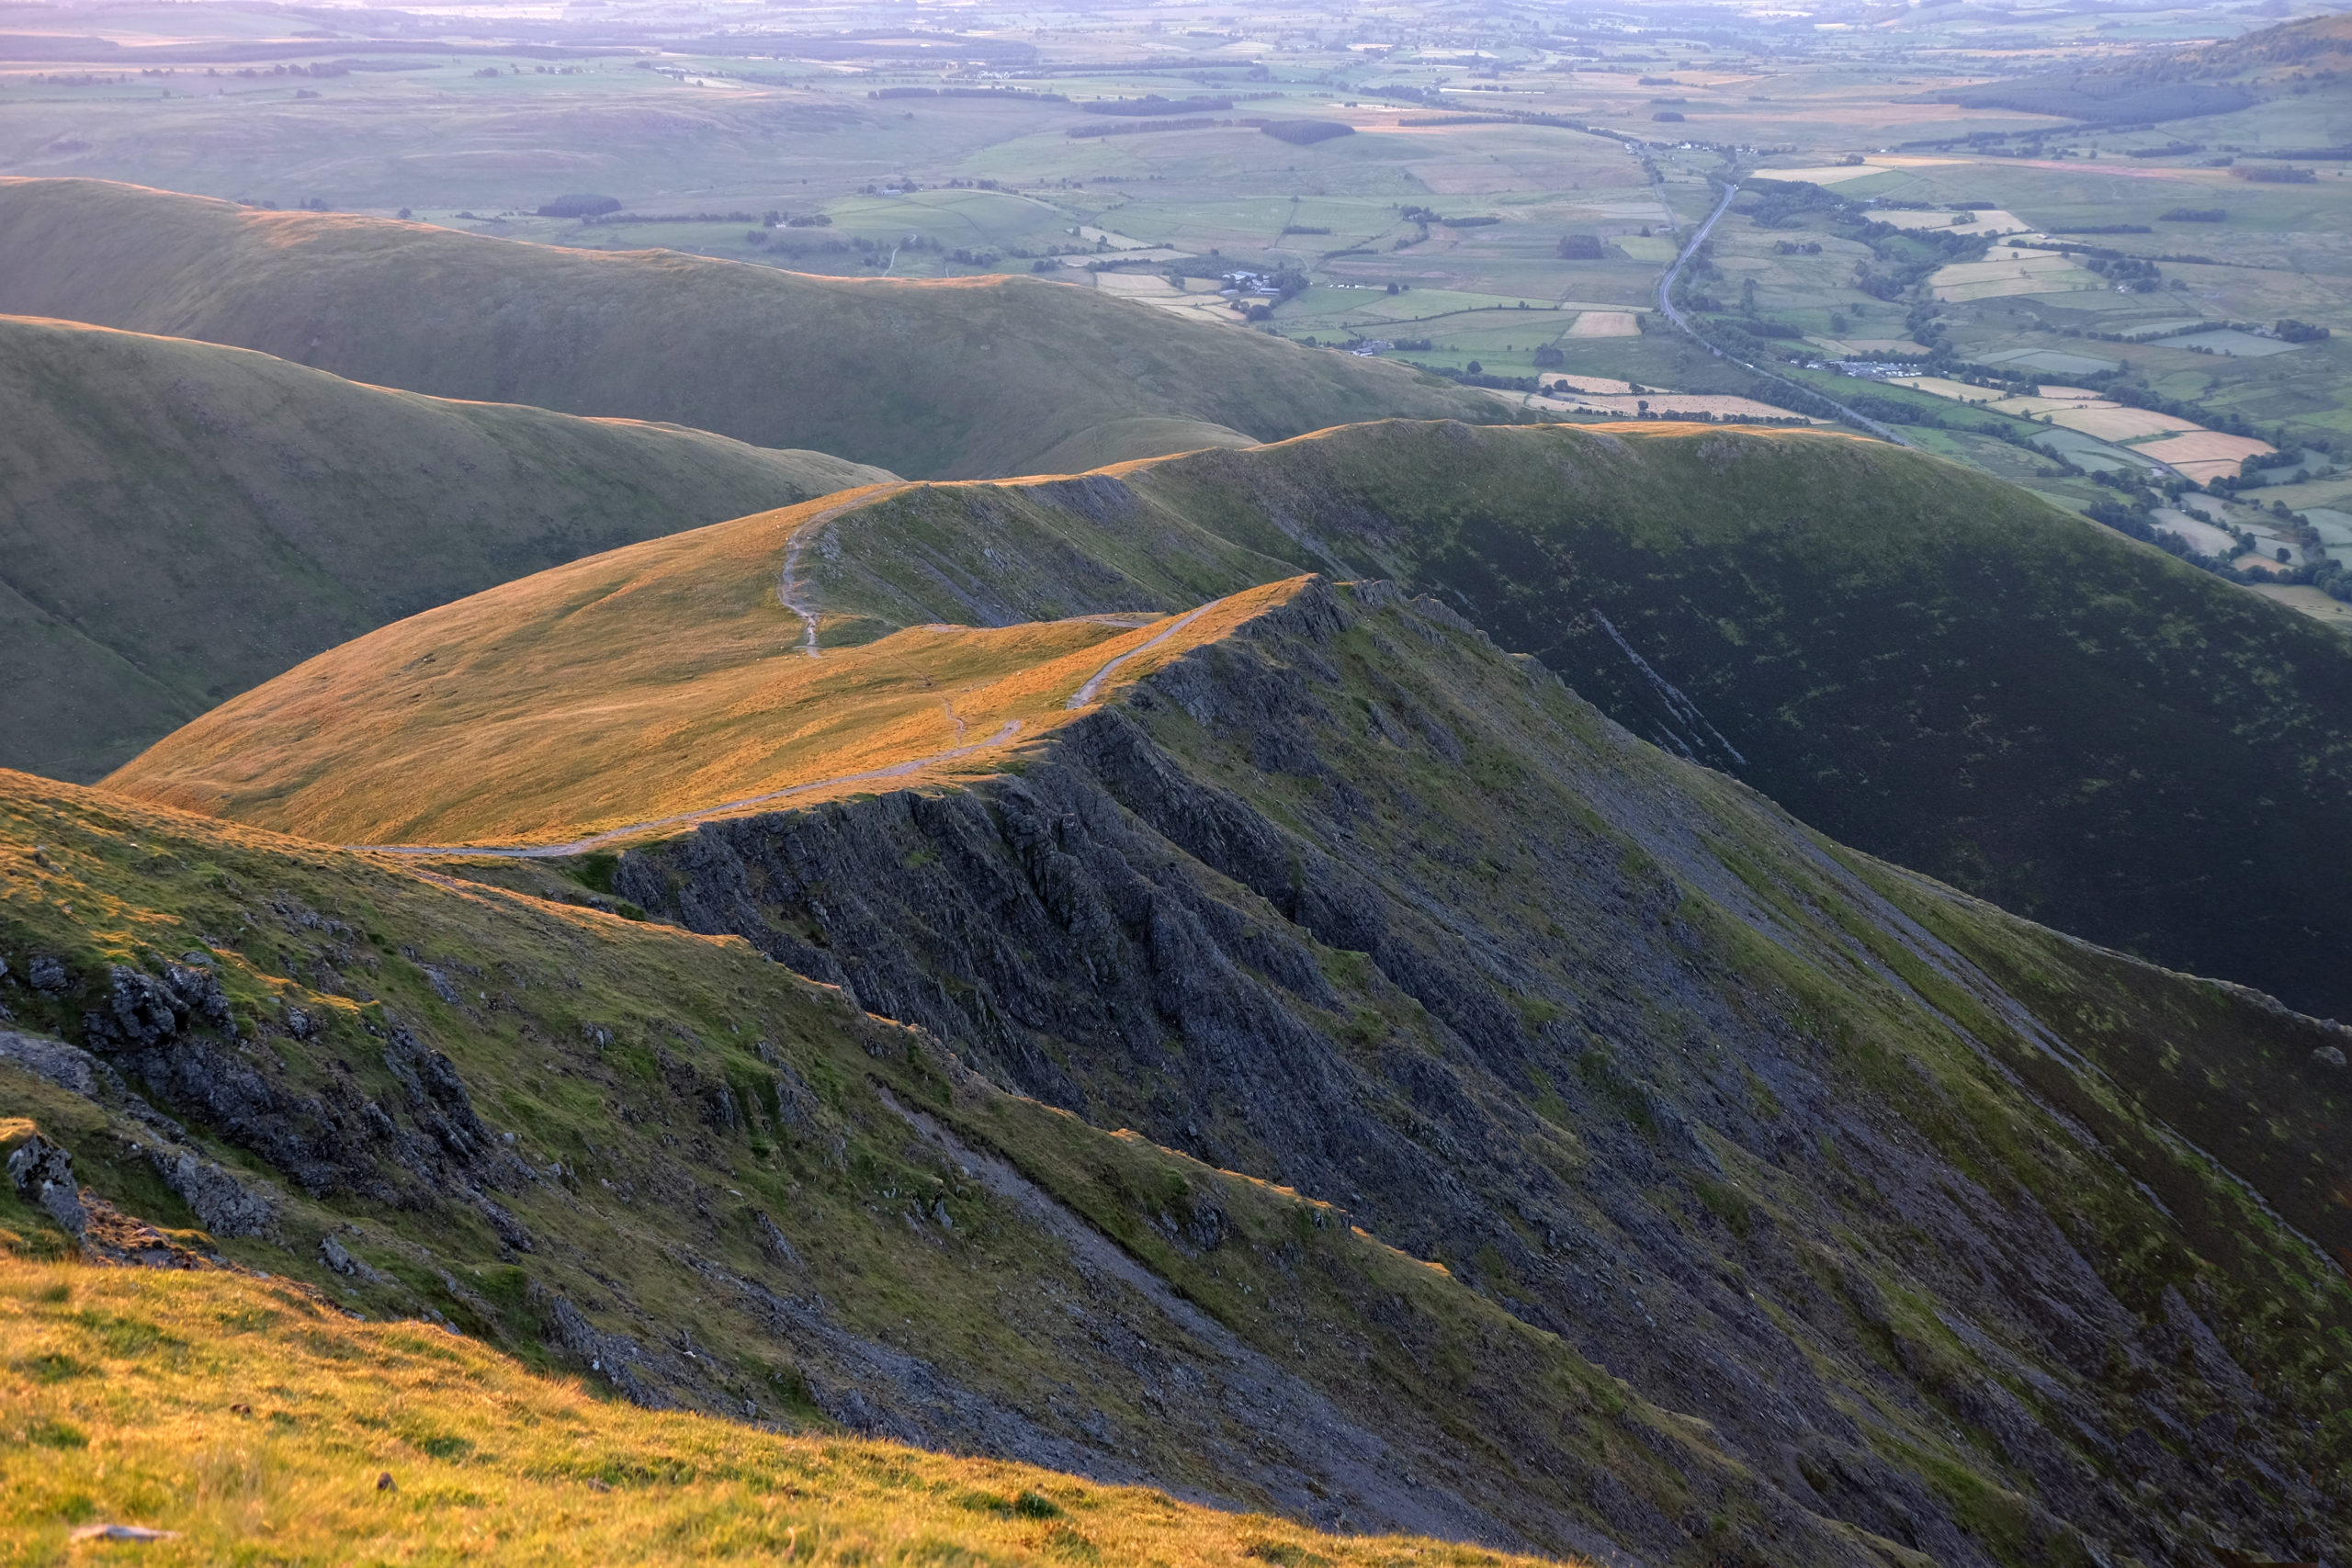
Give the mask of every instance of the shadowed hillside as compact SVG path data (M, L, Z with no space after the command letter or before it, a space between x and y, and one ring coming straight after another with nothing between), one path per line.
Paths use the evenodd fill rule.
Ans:
M806 654L773 590L792 530L755 518L624 554L638 580L514 584L418 622L396 693L287 677L244 711L300 691L321 768L303 777L294 728L207 755L274 748L296 812L432 794L368 761L455 742L467 722L547 722L605 769L565 781L524 758L511 791L485 775L446 808L484 829L526 807L552 831L680 802L701 749L635 724L627 699L666 658L674 709L741 707L773 736L842 732L923 688L957 707L1031 669L1040 728L932 774L880 779L537 861L444 853L424 866L481 883L483 906L409 959L447 989L436 1010L393 956L389 890L335 896L341 955L283 946L257 909L243 962L409 998L384 1005L439 1021L488 1118L563 1157L569 1087L586 1006L482 923L534 896L651 917L619 942L733 937L954 1055L858 1043L893 1095L986 1142L1041 1184L1059 1165L1102 1187L1068 1201L1156 1270L1205 1246L1169 1182L1111 1156L1160 1145L1332 1205L1329 1228L1295 1219L1296 1280L1241 1292L1229 1325L1259 1325L1315 1376L1436 1378L1426 1397L1475 1415L1444 1483L1521 1540L1711 1561L1983 1563L2178 1558L2190 1540L2284 1561L2335 1550L2343 1383L2331 1337L2352 1322L2352 1290L2324 1249L2352 1249L2340 1028L2075 942L1815 837L1749 789L1642 742L1434 602L1309 578L1251 590L1186 622L931 634L943 662L910 633ZM1442 1263L1463 1297L1608 1371L1690 1434L1670 1460L1694 1491L1671 1500L1624 1454L1568 1472L1525 1370L1455 1404L1447 1380L1508 1359L1501 1332L1458 1370L1350 1351L1369 1304L1318 1297L1321 1247L1345 1226ZM785 1024L692 1011L693 984L628 979L718 1053L698 1090L688 1042L649 1041L643 1080L708 1106L691 1163L751 1193L765 1077L735 1085L729 1052ZM1008 563L1023 558L1019 486L900 490L867 508L894 528L977 497ZM513 663L496 628L589 591L610 612L534 667ZM1127 1375L1169 1400L1174 1379L1087 1362L1063 1375L1120 1432ZM959 1379L994 1343L943 1337L911 1292L904 1343ZM520 1185L492 1199L535 1235L608 1240ZM252 855L288 840L167 818L252 848L230 881L280 886ZM1084 486L1114 545L1152 532L1097 485ZM810 1286L867 1299L832 1240ZM857 550L859 513L827 504L803 515ZM159 833L164 815L90 796L129 832ZM775 704L740 704L762 658L784 666ZM562 1273L544 1238L508 1263L526 1279ZM1222 1246L1183 1288L1234 1290ZM392 627L318 664L327 673L394 644ZM819 765L778 750L764 783L788 785ZM1745 1478L1700 1502L1717 1451ZM205 895L209 929L240 929L221 893ZM170 950L162 934L107 938L112 951ZM663 643L618 636L629 614L667 630ZM876 1173L886 1216L915 1184ZM613 694L619 717L599 736L584 716ZM2151 1515L2143 1483L2196 1523ZM765 614L775 638L755 653L744 627ZM589 1170L650 1197L650 1176ZM305 848L322 874L355 859ZM957 671L994 637L1000 663ZM276 810L260 787L228 808Z
M1340 430L1251 453L1205 453L1051 484L903 490L837 514L808 556L812 599L848 620L1000 622L1113 609L1180 608L1250 580L1249 551L1287 570L1393 578L1441 596L1510 649L1532 653L1634 731L1750 783L1822 830L2055 926L2171 965L2258 985L2314 1013L2352 1016L2352 641L2004 483L1926 456L1847 436L1647 424L1595 429L1386 425Z
M185 720L315 653L388 621L585 554L892 476L818 453L770 450L675 427L571 417L519 406L458 403L359 385L255 353L48 321L0 317L0 642L8 678L0 682L0 764L72 778L96 777Z
M476 886L17 774L0 773L0 875L45 896L1 899L0 1153L14 1157L36 1130L72 1163L43 1167L78 1207L0 1183L0 1280L25 1252L174 1267L220 1262L307 1283L345 1312L443 1324L651 1410L687 1410L820 1436L858 1435L1026 1463L1342 1529L1573 1548L1609 1539L1593 1495L1658 1531L1684 1498L1784 1529L1799 1562L1855 1562L1835 1530L1754 1484L1697 1431L1436 1269L1350 1228L1332 1208L1078 1121L990 1086L928 1037L865 1014L741 943ZM353 1492L391 1468L405 1496L493 1531L540 1527L549 1473L594 1476L658 1509L673 1486L708 1483L730 1508L764 1444L692 1425L557 1416L539 1462L515 1464L524 1438L503 1413L479 1418L398 1372L411 1351L524 1397L494 1360L416 1322L334 1342L305 1334L292 1366L255 1367L283 1302L214 1330L250 1350L235 1397L292 1446L255 1483L308 1494L330 1454ZM54 1527L73 1488L109 1513L218 1540L254 1530L241 1500L224 1514L170 1480L171 1444L222 1431L235 1409L188 1392L220 1369L218 1341L142 1373L135 1353L188 1343L163 1285L80 1289L88 1348L20 1303L8 1314L0 1532ZM1063 1482L1073 1550L1150 1531L1166 1505L1129 1497L1093 1527ZM307 1352L409 1390L346 1426L345 1394L319 1388ZM321 1534L306 1562L352 1562L340 1499L311 1494L279 1524ZM948 1535L962 1507L983 1542L1012 1497L948 1494L927 1522ZM1297 1542L1302 1531L1261 1518L1205 1560L1240 1563L1251 1541ZM143 1295L144 1338L92 1308ZM117 1437L141 1400L160 1419L143 1446ZM1510 1452L1464 1438L1501 1427ZM82 1440L26 1438L57 1422ZM1038 1531L1060 1515L1012 1509ZM875 1455L886 1470L939 1461Z
M1381 415L1482 417L1493 400L1398 367L1197 323L1075 288L1005 276L918 282L820 277L665 252L588 254L374 219L244 209L227 202L92 181L0 180L0 309L255 348L356 379L444 396L528 403L571 412L674 422L767 446L816 448L910 475L955 476L1091 467L1119 458L1274 438Z

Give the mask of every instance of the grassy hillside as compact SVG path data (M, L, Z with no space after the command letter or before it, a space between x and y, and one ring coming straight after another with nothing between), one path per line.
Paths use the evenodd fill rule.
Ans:
M436 604L597 550L892 476L817 453L763 449L675 427L562 416L526 407L448 401L360 385L255 353L44 320L0 317L0 645L10 678L0 685L0 763L63 777L94 778L180 723L323 649Z
M1827 1551L1812 1529L1854 1530L1942 1562L2039 1562L2173 1551L2136 1491L2143 1482L2231 1540L2289 1561L2334 1539L2306 1477L2341 1474L2348 1398L2334 1346L2352 1324L2352 1087L2324 1054L2347 1034L2258 998L2089 949L1813 836L1743 785L1633 740L1528 661L1507 657L1439 604L1306 579L1248 592L1204 636L1080 712L949 772L877 779L538 863L443 857L424 868L527 897L595 902L751 947L941 1043L975 1078L1069 1111L990 1124L988 1143L1030 1172L1069 1135L1086 1172L1108 1127L1300 1193L1419 1258L1527 1331L1554 1336L1659 1408L1704 1420L1705 1440L1757 1478L1717 1528L1686 1503L1655 1517L1598 1496L1606 1541L1648 1554L1777 1562ZM561 826L675 805L695 753L690 732L580 728L593 706L670 672L674 713L737 687L746 617L770 616L775 659L822 671L762 725L886 737L912 681L964 678L900 637L794 653L786 612L760 603L781 571L774 518L662 542L629 583L514 584L482 600L481 641L440 644L449 673L378 699L363 682L211 754L300 757L305 730L335 765L278 775L296 808L348 810L427 794L376 769L345 799L332 786L355 754L432 753L447 741L391 742L402 708L519 726L533 712L604 760L613 781L473 778L448 821L571 804ZM1020 486L902 489L858 509L817 508L842 562L976 497L1008 570L1055 541L1029 529ZM664 633L633 642L616 619L518 681L497 628L588 596ZM1106 1176L1141 1209L1070 1200L1155 1269L1187 1231L1179 1209L1154 1222L1148 1176ZM1086 669L1155 630L1111 631L1056 668L1067 626L997 633L1035 662L1046 717ZM1556 1464L1543 1423L1486 1385L1476 1412L1517 1487ZM1307 1359L1347 1345L1363 1303L1280 1306L1271 1321ZM1056 491L1091 499L1112 550L1153 534L1144 502L1114 517L1100 484ZM449 982L492 1012L544 984L543 980ZM1525 1540L1580 1547L1585 1538L1511 1518ZM271 812L268 777L248 780L235 810ZM886 685L867 660L894 646L911 668ZM2240 1435L2218 1450L2193 1436L2210 1417Z
M1377 415L1482 417L1493 400L1388 365L1174 319L1164 311L1034 279L999 276L920 282L829 278L663 252L590 254L367 218L265 211L101 181L0 180L0 309L252 347L360 380L444 396L521 402L577 413L670 421L767 446L815 448L916 476L1038 472L1057 452L1084 465L1198 446L1276 438Z
M94 1245L116 1257L211 1258L307 1284L365 1318L431 1319L653 1409L691 1409L795 1431L865 1434L1179 1492L1334 1528L1525 1543L1555 1552L1632 1540L1668 1553L1708 1522L1776 1533L1790 1562L1875 1562L1848 1531L1758 1483L1693 1422L1650 1406L1553 1333L1527 1325L1448 1271L1385 1246L1331 1205L1084 1122L994 1086L932 1038L865 1014L743 943L602 912L614 899L551 876L540 898L357 856L12 773L0 775L0 1109L72 1153ZM507 1487L533 1528L583 1472L627 1489L708 1480L711 1514L741 1517L757 1444L681 1425L598 1428L593 1417L540 1438L577 1456L517 1477L505 1426L415 1395L383 1427L349 1431L340 1400L305 1407L306 1379L274 1365L237 1393L271 1431L321 1439L277 1481L303 1498L335 1459L364 1485L390 1467L408 1505L433 1498L489 1530ZM2 1372L93 1441L8 1507L45 1529L119 1509L167 1527L260 1534L252 1490L117 1469L103 1422L131 1419L156 1388L65 1344L57 1363L15 1348ZM163 1350L193 1392L229 1352L175 1326L161 1285L119 1318L94 1290L74 1317L119 1347ZM299 1348L327 1359L364 1342L399 1358L438 1341L408 1330L336 1340L306 1314ZM71 1251L57 1225L15 1194L0 1193L10 1248ZM497 1364L453 1344L439 1364L478 1388ZM1058 1484L1071 1529L1111 1541ZM210 1332L259 1333L279 1322L258 1311ZM320 1528L364 1532L365 1520L330 1511Z
M835 497L571 564L402 621L328 652L198 719L109 777L110 788L325 842L354 844L549 844L788 789L805 804L894 779L987 771L1004 744L1033 739L1077 716L1069 703L1106 666L1122 683L1229 629L1281 588L1243 592L1196 616L1078 618L989 629L931 624L808 658L799 621L775 592L792 537L844 503Z
M10 1351L1 1521L12 1538L12 1562L65 1562L74 1531L108 1523L169 1529L176 1538L136 1548L145 1563L215 1563L261 1550L273 1562L451 1562L484 1556L544 1563L632 1563L1148 1561L1182 1568L1271 1562L1496 1568L1528 1560L1422 1540L1337 1540L1271 1517L1233 1515L1022 1465L937 1455L889 1443L766 1434L705 1416L648 1413L598 1398L579 1382L536 1375L506 1355L422 1323L354 1323L302 1288L230 1272L153 1273L17 1260L0 1264L0 1319Z
M450 716L503 711L516 731L546 705L514 697L516 681L582 707L572 760L659 750L665 725L691 723L697 745L653 762L661 776L734 790L732 698L636 729L589 710L624 684L646 696L728 661L747 692L789 643L794 622L770 592L788 551L831 644L937 623L1007 625L1112 612L1167 612L1304 570L1391 578L1437 592L1511 649L1532 652L1634 732L1749 782L1824 831L2061 928L2174 966L2260 986L2312 1012L2352 1017L2351 937L2352 643L2283 609L2004 485L1922 455L1845 436L1647 425L1485 429L1444 424L1355 426L1253 451L1209 452L1049 481L915 485L737 522L574 567L342 650L164 742L117 777L121 786L293 827L298 803L343 801L302 828L350 842L405 819L394 738ZM694 637L616 598L564 632L574 599L629 582L650 608L725 597L726 615L698 610ZM348 726L373 726L388 796L335 767ZM435 791L447 821L490 824L492 792ZM479 675L415 661L445 643ZM507 731L468 719L467 747Z

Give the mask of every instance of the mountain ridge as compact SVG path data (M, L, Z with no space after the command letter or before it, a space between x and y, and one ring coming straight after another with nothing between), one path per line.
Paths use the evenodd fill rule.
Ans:
M1261 591L1254 612L974 772L706 824L566 863L444 856L415 867L428 877L651 917L645 926L741 944L915 1032L934 1086L887 1078L901 1103L947 1114L966 1072L981 1106L1041 1105L987 1143L1038 1182L1067 1150L1090 1170L1106 1126L1274 1186L1444 1269L1466 1297L1560 1343L1679 1422L1729 1469L1721 1540L1700 1511L1586 1476L1573 1515L1612 1548L1644 1557L2020 1563L2120 1551L2166 1561L2216 1542L2286 1557L2332 1540L2329 1504L2302 1477L2337 1475L2327 1326L2352 1307L2342 1269L2287 1227L2344 1246L2341 1144L2352 1094L2315 1055L2346 1032L2062 939L1820 839L1751 789L1644 743L1435 602L1310 578ZM1476 1423L1509 1434L1458 1474L1552 1500L1550 1430L1504 1388L1480 1385ZM1081 1213L1153 1269L1179 1267L1186 1219L1057 1177ZM529 1005L541 982L473 957L476 980L431 954L455 1019ZM1347 1342L1346 1315L1291 1316L1280 1287L1266 1305L1299 1349ZM464 1074L508 1080L531 1056L443 1034ZM2211 1164L2272 1145L2258 1190ZM1129 1396L1116 1373L1086 1396L1107 1411ZM501 1194L527 1226L583 1234ZM2186 1511L2156 1517L2133 1490L2143 1481ZM2226 1119L2245 1100L2265 1108L2238 1143ZM2039 1007L2006 988L1996 970L2043 987Z
M1035 471L1058 451L1078 463L1252 441L1388 413L1479 418L1500 407L1491 398L1391 364L1308 349L1255 333L1176 320L1167 312L1068 286L996 276L935 280L828 277L665 252L605 253L533 245L388 220L257 209L106 182L0 178L0 309L252 347L359 380L446 397L525 403L571 413L668 421L761 446L818 449L905 474L941 477Z
M583 554L893 476L818 453L759 448L683 428L569 416L511 404L460 403L357 384L250 351L43 319L0 316L0 639L9 651L10 679L0 687L0 764L85 779L103 773L177 725L306 658L386 622Z
M745 618L725 620L742 679L797 642L767 585L797 541L796 594L812 608L821 651L934 623L1001 626L1109 613L1169 614L1301 571L1392 580L1444 600L1650 739L1745 779L1827 834L2094 940L2180 969L2230 976L2320 1013L2352 1014L2341 885L2352 873L2352 840L2324 830L2352 790L2352 645L2327 629L1994 479L1855 436L1666 424L1504 427L1396 422L1336 429L1260 448L1138 460L1079 477L905 484L854 501L744 519L598 563L596 570L669 593L723 592ZM257 766L242 788L257 800L342 731L271 720L295 686L263 687L125 766L115 786L152 794L237 727ZM469 615L484 626L451 645L490 647L527 621L563 643L550 581L510 585L399 636L411 641ZM427 649L362 640L322 659L354 715L389 713L369 683ZM500 707L493 685L401 676L426 702L399 722L425 724L442 701ZM658 668L693 647L650 625L622 633ZM2245 800L2313 829L2295 835L2254 831L2226 804ZM565 677L593 698L604 651ZM331 839L383 840L319 826Z

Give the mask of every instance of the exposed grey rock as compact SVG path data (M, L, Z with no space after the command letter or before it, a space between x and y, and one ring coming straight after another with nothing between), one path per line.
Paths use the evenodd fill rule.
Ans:
M563 1295L533 1282L528 1298L539 1308L544 1341L549 1348L576 1367L604 1380L635 1404L650 1409L676 1409L678 1402L661 1391L659 1382L695 1381L693 1370L668 1353L651 1350L633 1337L601 1331Z
M89 1222L74 1173L72 1156L65 1148L37 1133L27 1137L9 1156L6 1168L18 1196L47 1213L79 1245L85 1241Z
M349 1251L336 1236L331 1234L322 1239L318 1250L322 1261L335 1273L371 1284L385 1284L390 1282L386 1276Z
M282 1200L260 1182L234 1176L216 1161L203 1161L195 1152L185 1149L151 1151L160 1174L177 1195L186 1201L207 1231L219 1237L269 1236L277 1231Z
M2346 1053L2342 1048L2333 1045L2323 1045L2313 1050L2312 1056L2314 1065L2341 1071L2346 1069L2347 1060Z
M37 955L28 963L27 982L37 990L51 994L62 993L68 984L68 971L62 962L54 956Z
M120 1078L111 1068L88 1053L61 1041L0 1029L0 1061L8 1061L57 1086L86 1098L97 1098L104 1089L120 1090Z

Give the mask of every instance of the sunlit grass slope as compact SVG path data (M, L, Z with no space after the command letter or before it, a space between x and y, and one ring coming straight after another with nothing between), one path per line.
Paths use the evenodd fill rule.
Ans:
M771 446L811 447L917 476L1039 472L1061 450L1085 465L1238 439L1270 439L1376 415L1484 417L1493 400L1390 365L1198 322L1083 289L1017 276L916 282L822 277L667 252L600 254L501 241L379 219L248 210L230 203L97 181L0 180L0 308L253 347L358 379L446 396L524 402L571 412L671 421Z
M1072 703L1102 671L1089 701L1217 637L1290 590L1285 582L1240 592L1189 616L1076 618L989 629L930 623L809 656L799 619L777 594L796 536L849 502L839 497L684 534L545 572L396 624L324 654L200 718L110 777L110 788L327 842L379 844L553 844L791 789L800 805L876 784L996 770L1009 752L1076 716Z
M357 384L258 353L53 321L0 317L0 763L67 777L94 778L187 718L328 647L430 605L594 551L890 477L820 453L766 449L673 426L571 417L517 405L455 402Z
M166 1273L0 1261L0 1562L32 1563L72 1560L71 1532L96 1523L169 1529L175 1538L128 1548L150 1563L692 1563L742 1561L854 1564L1110 1562L1186 1568L1257 1563L1499 1568L1533 1560L1411 1538L1337 1539L1265 1516L1238 1516L1017 1464L950 1457L881 1442L769 1434L708 1416L641 1411L528 1370L496 1350L424 1323L356 1324L301 1288L223 1272Z

